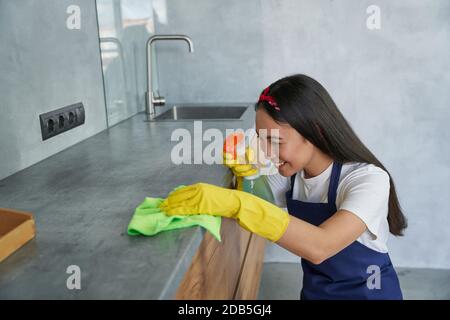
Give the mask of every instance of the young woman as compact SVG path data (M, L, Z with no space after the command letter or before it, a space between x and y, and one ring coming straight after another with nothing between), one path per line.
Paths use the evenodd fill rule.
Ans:
M268 178L276 200L275 205L242 191L227 189L203 183L198 183L178 190L170 194L160 207L168 214L213 214L236 219L241 226L274 242L302 258L303 278L302 299L403 299L396 273L390 260L386 243L390 233L399 237L406 226L406 220L401 210L392 178L377 158L366 148L353 131L323 86L313 79L304 75L294 75L276 81L262 92L256 107L256 130L267 132L263 138L267 154L276 160L279 173ZM245 165L231 165L236 175L246 175ZM277 145L278 153L271 154L271 146Z

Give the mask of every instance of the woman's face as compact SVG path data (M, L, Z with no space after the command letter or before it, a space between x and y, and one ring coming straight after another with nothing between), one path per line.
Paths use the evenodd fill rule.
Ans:
M307 140L288 124L279 124L273 120L263 108L258 108L256 112L256 131L260 141L261 147L268 158L270 158L278 168L279 172L282 176L288 177L303 169L309 162L313 155L314 149L314 145Z

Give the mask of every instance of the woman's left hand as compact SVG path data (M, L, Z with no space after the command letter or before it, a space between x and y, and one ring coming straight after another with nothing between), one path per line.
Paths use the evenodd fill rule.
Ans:
M217 215L231 218L235 216L239 210L240 206L239 198L235 196L234 190L203 183L197 183L173 191L160 205L160 209L168 215L181 215L204 214Z
M197 183L174 191L160 204L160 209L168 215L184 215L203 214L216 215L236 219L239 224L248 231L256 233L274 242L280 239L286 230L290 220L288 213L275 205L252 194L242 191L224 188L209 184L203 183Z

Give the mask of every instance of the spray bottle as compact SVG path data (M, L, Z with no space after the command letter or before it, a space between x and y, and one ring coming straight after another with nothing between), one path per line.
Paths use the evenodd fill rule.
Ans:
M267 175L276 173L278 170L270 160L266 158L264 153L260 147L255 130L248 130L246 133L242 132L236 132L229 136L227 138L224 145L224 152L231 157L228 159L240 164L244 164L253 167L255 174L243 177L239 176L236 177L236 189L251 193L261 198L273 203L274 199L271 189L267 181Z
M249 153L254 156L249 158L250 161L254 166L257 170L257 173L253 175L244 177L243 182L243 191L251 193L263 199L272 203L274 202L273 194L267 180L267 175L274 174L277 170L272 161L266 158L264 153L259 146L257 142L256 132L251 130L250 135L246 135L246 143L249 148Z

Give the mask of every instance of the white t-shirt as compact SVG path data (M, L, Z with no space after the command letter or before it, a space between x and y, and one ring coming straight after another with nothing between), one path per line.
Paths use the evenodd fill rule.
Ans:
M386 171L374 165L365 163L350 162L343 164L338 186L336 200L336 206L337 210L346 210L351 212L356 215L364 221L368 229L357 239L360 243L376 251L384 253L388 251L387 244L389 233L389 228L387 219L389 194L390 187L389 176ZM293 193L293 199L305 202L322 203L327 203L328 190L332 168L332 163L328 168L319 175L311 178L304 178L304 170L300 171L295 177ZM275 204L283 208L287 211L285 192L290 189L290 177L284 177L277 173L277 174L267 176L267 180L272 190L275 200Z

